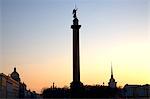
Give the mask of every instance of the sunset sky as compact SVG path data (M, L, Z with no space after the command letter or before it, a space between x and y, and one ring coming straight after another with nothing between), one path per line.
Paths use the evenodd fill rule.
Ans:
M65 85L69 86L72 81L72 31L71 27L73 18L72 11L76 1L77 9L78 7L77 16L81 25L82 25L80 31L80 68L81 82L92 85L95 84L102 84L103 82L107 85L110 78L111 61L112 62L114 74L114 77L117 82L117 86L123 86L128 83L129 84L150 84L150 22L150 0L0 0L0 73L2 72L7 75L11 73L16 66L19 75L20 73L21 81L27 84L28 89L35 90L38 92L40 92L42 88L50 87L54 81L56 86L61 87L65 86Z

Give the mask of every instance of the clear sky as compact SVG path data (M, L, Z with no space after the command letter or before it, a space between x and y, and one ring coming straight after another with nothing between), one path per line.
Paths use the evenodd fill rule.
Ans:
M74 2L76 2L78 10L77 14L79 21L82 26L80 30L80 55L81 81L85 84L101 84L104 82L106 86L110 78L111 60L113 65L114 75L118 86L124 86L126 83L131 84L150 84L150 71L150 24L149 26L150 20L150 5L149 0L0 0L0 38L0 71L6 74L10 74L15 66L21 77L21 81L26 83L28 88L40 92L42 88L50 87L54 81L57 86L62 87L66 85L69 87L72 80L72 31L70 27L72 24L73 17L72 15L72 11L74 7Z

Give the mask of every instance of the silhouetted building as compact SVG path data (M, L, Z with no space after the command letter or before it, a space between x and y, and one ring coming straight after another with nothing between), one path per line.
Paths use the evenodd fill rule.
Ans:
M60 88L53 87L45 89L44 89L42 93L43 98L69 98L71 96L70 91L70 89L68 88Z
M20 82L19 89L19 97L22 98L26 98L27 96L27 91L26 84L23 82L24 83Z
M0 98L19 98L19 82L16 81L9 76L6 75L2 73L0 73Z
M14 70L11 74L11 78L18 82L19 84L19 98L25 98L26 84L22 83L18 72L16 71L16 67L14 67Z
M18 74L15 67L14 70L11 74L12 75L8 76L2 73L0 73L0 98L36 98L37 95L35 91L32 92L26 89L26 84L24 82L22 83L19 76L19 72Z
M117 81L116 83L115 80L113 76L113 72L112 63L111 65L111 77L108 84L110 88L116 88Z
M147 85L130 85L126 84L123 89L123 93L122 93L124 97L129 98L150 98L150 85L146 84Z
M13 72L11 74L11 78L18 82L19 84L19 98L36 98L36 94L37 95L35 91L31 92L30 90L27 90L27 87L25 83L23 82L22 84L20 77L19 78L19 74L16 70L16 67L15 67Z

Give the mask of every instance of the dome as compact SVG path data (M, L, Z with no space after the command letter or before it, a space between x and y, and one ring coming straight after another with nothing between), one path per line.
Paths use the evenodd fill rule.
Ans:
M11 78L19 82L20 82L20 78L18 73L16 72L16 68L14 68L14 70L11 74Z

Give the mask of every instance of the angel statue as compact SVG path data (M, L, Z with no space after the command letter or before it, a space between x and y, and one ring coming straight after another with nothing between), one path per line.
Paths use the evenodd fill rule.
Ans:
M77 9L73 9L72 15L73 13L73 18L77 18L76 13Z

